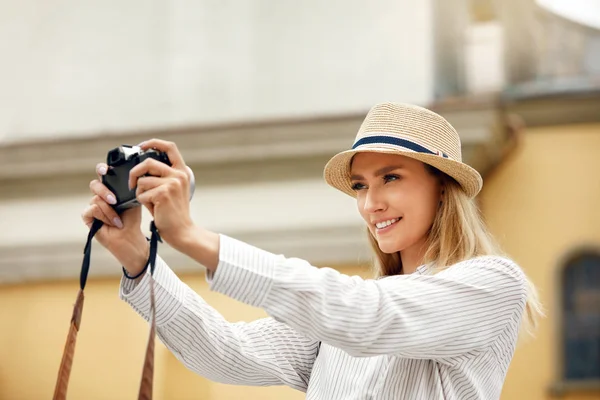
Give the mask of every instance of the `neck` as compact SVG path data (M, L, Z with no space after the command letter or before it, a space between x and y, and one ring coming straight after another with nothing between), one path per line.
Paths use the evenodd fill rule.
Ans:
M427 240L423 239L410 247L401 251L400 254L402 264L402 268L403 274L411 274L415 272L417 268L423 264L424 257L427 249L426 246L426 241Z

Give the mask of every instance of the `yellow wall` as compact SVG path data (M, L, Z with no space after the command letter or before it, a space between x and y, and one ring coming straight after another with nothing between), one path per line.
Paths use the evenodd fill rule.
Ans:
M72 307L78 288L78 282L73 282L7 286L0 288L0 320L2 324L0 331L0 400L34 400L51 398L69 323ZM110 399L115 400L136 398L149 327L129 306L118 298L118 279L105 280L92 280L87 284L84 311L69 388L69 399ZM304 399L303 393L284 387L259 388L224 385L207 381L188 370L157 340L155 364L155 399L202 399L237 400L241 398L272 399ZM182 278L230 321L249 321L266 316L262 310L250 307L208 290L203 273ZM344 273L362 275L368 272L355 267L340 268Z
M524 269L539 289L541 298L547 310L547 318L543 320L536 340L522 345L518 350L509 371L502 399L546 400L549 386L559 375L560 356L557 337L558 299L556 291L559 263L568 253L583 245L600 245L600 124L595 125L560 126L529 129L520 148L484 184L481 200L485 216L491 229L504 248ZM572 395L570 399L599 398L597 393L586 396L582 394Z
M0 338L0 399L46 399L51 398L69 323L71 311L78 287L76 282L43 284L3 287L0 291L0 319L2 326ZM135 398L148 333L148 329L143 320L138 318L119 301L117 294L118 280L105 281L90 281L87 288L84 311L70 383L69 399L92 399L111 398L116 399Z

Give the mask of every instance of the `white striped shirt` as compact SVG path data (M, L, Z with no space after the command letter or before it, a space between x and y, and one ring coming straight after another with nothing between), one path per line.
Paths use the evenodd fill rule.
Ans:
M346 276L331 268L317 268L302 260L275 255L221 234L219 263L216 273L206 275L211 289L250 305L263 308L270 317L251 322L230 323L178 278L159 257L155 272L157 311L157 334L170 351L187 367L201 376L217 382L251 386L285 385L306 392L306 398L318 400L354 399L498 399L515 346L526 299L526 284L521 268L508 259L492 256L481 257L462 262L436 274L429 274L428 266L420 266L414 274L366 280L356 276ZM121 297L149 321L149 277L147 273L139 283L122 278Z

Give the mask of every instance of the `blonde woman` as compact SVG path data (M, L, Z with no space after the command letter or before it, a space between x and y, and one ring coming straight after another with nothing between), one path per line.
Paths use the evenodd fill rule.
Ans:
M346 276L331 268L316 268L305 261L273 254L226 236L209 231L190 219L188 177L184 161L174 144L153 139L141 145L142 149L155 148L168 153L172 168L150 159L135 167L130 174L130 187L137 187L137 199L149 209L164 241L206 267L210 288L252 306L261 307L271 317L248 323L230 323L180 280L163 260L158 257L155 273L157 304L157 335L181 362L199 375L218 382L241 385L284 385L306 392L306 399L498 399L514 352L522 320L534 326L539 309L535 291L519 266L499 253L478 214L474 199L483 184L478 172L462 162L459 135L444 118L426 109L410 105L387 103L374 106L363 121L352 148L333 157L325 167L325 181L347 195L355 197L359 213L364 219L376 258L377 273L372 280ZM140 229L141 209L125 211L121 221L108 204L115 200L97 179L90 184L95 196L82 218L89 225L95 217L106 223L96 237L124 266L120 296L143 317L149 319L148 244ZM99 164L99 175L106 172L106 164Z

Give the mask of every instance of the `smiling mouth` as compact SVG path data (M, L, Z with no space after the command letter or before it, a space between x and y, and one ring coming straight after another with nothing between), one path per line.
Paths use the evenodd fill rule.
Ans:
M378 230L382 230L396 223L401 220L401 216L400 218L395 218L388 220L376 223L375 225L377 229Z

